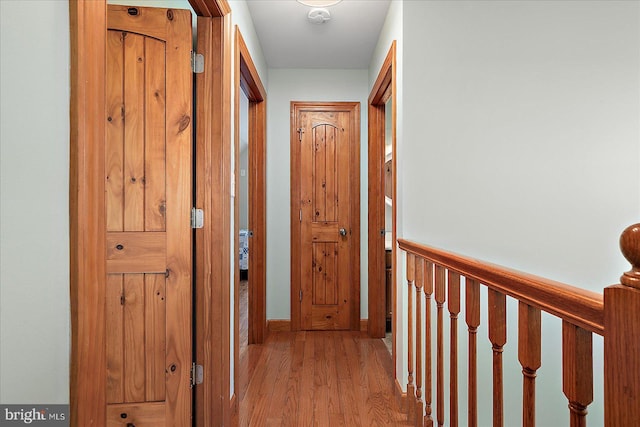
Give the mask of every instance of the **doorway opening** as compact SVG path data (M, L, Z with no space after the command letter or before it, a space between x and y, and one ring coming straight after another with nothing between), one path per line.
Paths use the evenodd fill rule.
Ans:
M369 119L369 163L368 168L369 190L368 194L369 212L368 248L369 270L369 333L371 337L384 338L391 350L395 363L395 341L392 336L396 328L396 264L396 207L395 202L396 186L396 43L394 40L383 63L369 97L368 115Z
M250 148L248 138L249 123L248 123L249 101L245 91L239 90L239 120L237 124L239 129L238 178L239 233L238 238L238 267L236 272L239 276L239 346L239 357L241 357L248 344L248 281L250 264L249 263L251 229L249 225L249 176L248 172Z
M234 93L234 173L235 178L234 223L235 259L234 292L234 383L239 386L239 365L241 349L245 350L248 345L264 343L266 331L266 93L241 32L236 26L235 34ZM236 391L236 406L238 393Z

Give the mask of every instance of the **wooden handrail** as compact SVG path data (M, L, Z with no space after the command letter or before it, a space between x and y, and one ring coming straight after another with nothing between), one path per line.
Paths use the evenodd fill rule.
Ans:
M461 255L402 239L397 239L400 249L456 272L468 278L472 278L502 294L508 295L530 306L535 307L582 328L600 335L604 335L604 310L603 295L565 284Z

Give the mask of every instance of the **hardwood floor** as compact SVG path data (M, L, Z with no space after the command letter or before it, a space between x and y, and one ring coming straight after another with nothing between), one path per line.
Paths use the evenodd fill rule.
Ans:
M239 405L239 411L233 424L241 427L250 426L397 426L410 425L401 411L394 396L393 371L391 357L381 339L370 339L365 333L355 332L271 332L264 345L250 345L244 353L239 363L239 379L236 389Z
M242 358L248 344L248 280L241 280L239 288L239 358Z

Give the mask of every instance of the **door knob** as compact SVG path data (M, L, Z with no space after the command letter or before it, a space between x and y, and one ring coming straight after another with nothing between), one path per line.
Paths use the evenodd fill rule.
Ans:
M347 232L345 228L341 228L340 227L339 232L341 236L346 236L347 234Z

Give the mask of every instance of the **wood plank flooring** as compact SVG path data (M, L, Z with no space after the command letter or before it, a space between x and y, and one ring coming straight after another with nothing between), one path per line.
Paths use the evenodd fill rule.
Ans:
M244 351L238 366L239 376L236 392L239 404L239 413L235 415L233 424L241 427L252 426L345 426L349 427L368 426L398 426L409 425L394 396L393 369L390 354L381 340L369 338L366 333L317 331L319 332L271 332L264 345L251 345Z

